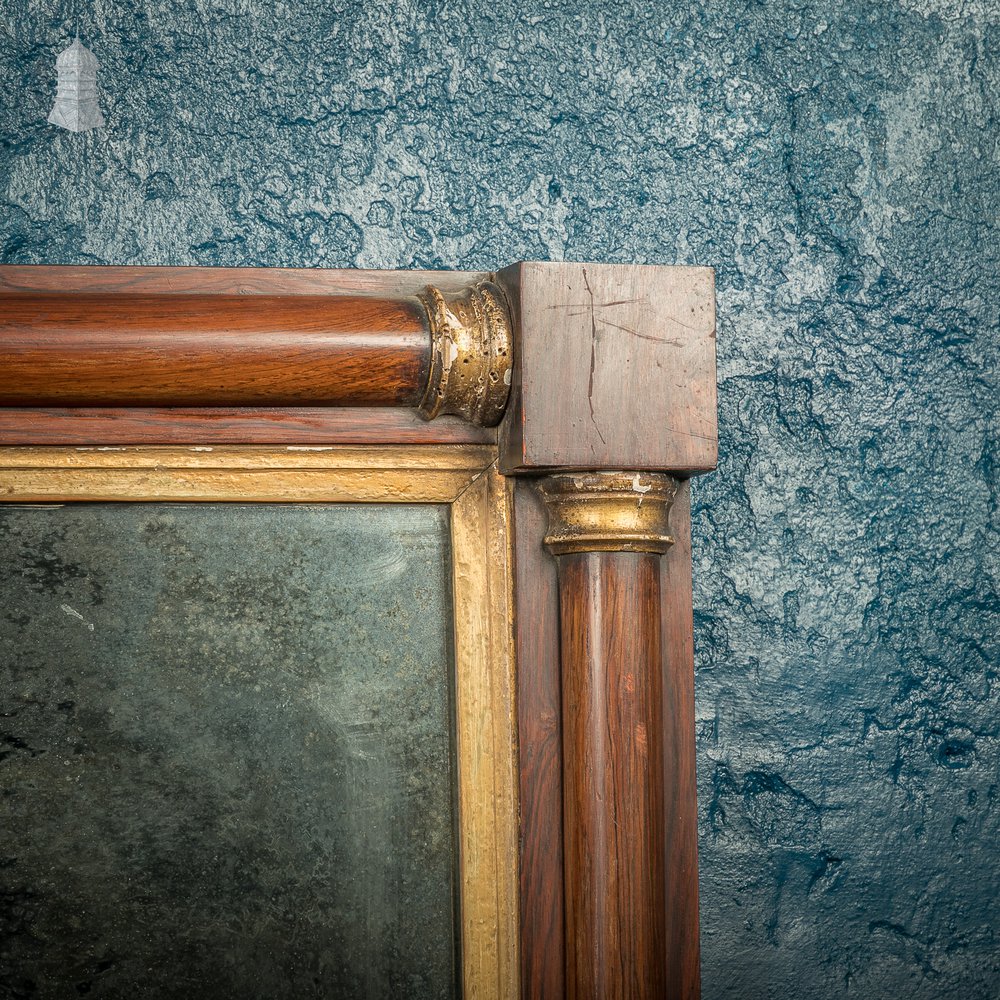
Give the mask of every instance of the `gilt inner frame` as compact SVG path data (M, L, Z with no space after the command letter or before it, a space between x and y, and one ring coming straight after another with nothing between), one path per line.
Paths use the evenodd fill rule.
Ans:
M458 819L459 922L463 996L513 999L518 996L518 789L512 575L511 483L496 472L496 448L476 445L416 445L408 446L26 447L0 448L0 503L47 504L86 501L385 503L436 503L449 505L455 665L456 756Z

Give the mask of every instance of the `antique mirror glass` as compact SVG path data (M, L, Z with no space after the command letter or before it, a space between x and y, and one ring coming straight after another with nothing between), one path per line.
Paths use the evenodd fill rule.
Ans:
M445 504L84 504L48 508L0 506L0 590L3 606L2 764L7 820L1 861L17 918L7 930L3 987L17 991L19 982L45 996L244 997L447 997L456 995L456 890L449 513Z

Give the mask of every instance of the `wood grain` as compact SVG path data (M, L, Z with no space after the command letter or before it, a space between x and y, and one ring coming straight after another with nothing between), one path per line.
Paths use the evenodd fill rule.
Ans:
M522 997L528 1000L565 996L564 891L562 817L563 764L559 608L556 563L543 547L546 522L542 501L530 481L519 480L515 493L515 590L518 627L515 634L518 668L518 701L521 808L521 949ZM694 713L694 678L691 601L690 484L681 482L669 517L675 543L659 561L662 633L663 756L664 954L665 997L675 1000L697 1000L700 988Z
M132 266L0 265L0 292L43 292L113 294L118 293L168 295L200 294L243 295L366 295L389 298L414 296L430 283L444 291L457 291L491 277L491 272L401 270L320 269Z
M498 272L514 311L516 364L511 399L500 433L500 468L505 474L552 469L624 469L693 473L713 469L717 456L714 287L713 271L704 268L555 263L522 263Z
M664 679L663 690L664 811L666 902L665 964L667 978L665 995L672 1000L697 1000L700 995L700 975L697 807L693 631L690 512L690 482L681 482L670 515L671 530L676 542L660 560L661 613Z
M543 545L547 519L540 496L531 481L520 479L515 486L515 644L518 673L518 712L521 821L521 976L523 1000L541 1000L564 997L565 950L563 893L561 696L559 658L559 602L556 564Z
M390 444L495 444L497 428L480 428L456 417L440 416L428 423L414 409L362 407L222 408L0 408L0 445L155 445L178 444L211 445L240 444L277 445Z
M0 406L167 406L416 405L424 391L430 367L431 339L427 316L417 300L376 298L367 296L183 294L0 293Z
M661 652L659 555L645 553L589 552L559 556L563 723L566 928L566 995L573 1000L652 1000L665 997L665 902Z

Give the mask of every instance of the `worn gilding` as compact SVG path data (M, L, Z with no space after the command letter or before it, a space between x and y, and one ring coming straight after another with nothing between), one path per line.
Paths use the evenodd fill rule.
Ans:
M425 418L432 419L440 414L455 414L482 426L494 426L502 418L509 392L511 363L511 323L503 293L494 283L485 281L457 294L447 295L434 286L428 286L420 297L428 315L433 341L431 369L426 390L419 409Z
M376 502L453 502L493 460L492 448L462 445L418 447L383 446L362 448L349 446L263 448L254 446L77 448L56 447L0 448L0 501L43 502L54 499L97 500L271 501Z
M539 485L548 513L548 528L544 542L555 555L579 552L608 551L630 551L664 553L673 543L668 521L676 489L674 480L662 474L616 472L612 473L575 473L551 475L541 480Z
M459 774L459 848L462 861L460 875L464 997L468 1000L515 1000L518 995L518 853L515 688L512 624L511 484L491 468L470 485L451 507L452 580L456 643L456 746Z

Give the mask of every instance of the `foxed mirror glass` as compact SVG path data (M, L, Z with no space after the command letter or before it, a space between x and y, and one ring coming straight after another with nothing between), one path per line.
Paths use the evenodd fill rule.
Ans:
M458 984L449 514L446 504L242 504L87 503L49 507L0 506L0 706L4 831L0 862L8 913L0 990L8 995L132 997L452 997Z

